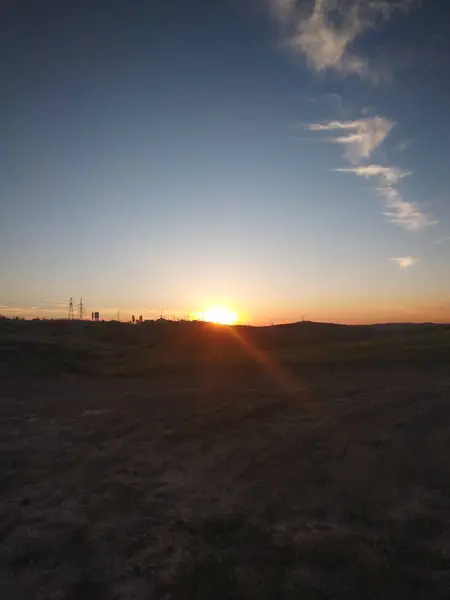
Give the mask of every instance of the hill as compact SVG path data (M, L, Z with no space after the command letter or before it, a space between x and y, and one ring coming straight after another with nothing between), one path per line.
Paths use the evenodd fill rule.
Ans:
M145 375L158 370L198 370L204 368L250 367L265 361L275 363L294 370L305 365L332 363L355 363L374 362L382 363L447 362L450 357L450 325L414 324L354 326L323 323L303 322L265 327L237 326L229 327L200 322L153 321L137 325L114 322L52 321L27 321L2 319L0 323L0 363L4 368L15 368L23 372L59 374L69 372L123 376L130 375Z

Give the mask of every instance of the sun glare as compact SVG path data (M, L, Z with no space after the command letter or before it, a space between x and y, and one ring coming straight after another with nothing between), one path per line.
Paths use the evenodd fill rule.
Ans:
M237 314L230 310L224 307L212 307L204 311L203 316L203 320L210 322L223 325L231 325L236 323L238 319Z

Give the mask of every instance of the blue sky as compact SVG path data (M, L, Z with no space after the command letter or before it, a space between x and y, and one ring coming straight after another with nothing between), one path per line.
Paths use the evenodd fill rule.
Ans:
M0 313L64 317L69 297L83 298L88 311L99 310L106 318L121 308L121 314L180 315L223 303L238 312L242 320L260 324L304 318L348 322L449 320L450 284L447 274L450 252L449 159L450 130L447 31L450 13L440 1L331 0L296 3L292 0L239 0L153 2L140 0L97 2L15 0L0 5L0 61L2 93L0 167Z

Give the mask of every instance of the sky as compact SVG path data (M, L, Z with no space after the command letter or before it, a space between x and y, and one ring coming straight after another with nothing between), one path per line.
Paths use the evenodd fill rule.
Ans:
M237 312L242 323L267 324L305 319L349 323L450 320L450 204L449 200L450 134L449 102L450 6L439 0L173 0L169 2L142 0L0 0L0 134L0 314L59 318L67 315L69 296L105 318L143 314L145 318L191 314L220 304Z

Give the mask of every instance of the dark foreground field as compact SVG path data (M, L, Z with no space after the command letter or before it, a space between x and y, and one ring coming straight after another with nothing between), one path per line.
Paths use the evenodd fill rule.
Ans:
M188 324L126 325L4 322L0 323L0 471L0 597L7 599L190 599L194 600L257 599L448 599L450 591L450 340L448 328L338 328L308 324L263 330L221 328Z

